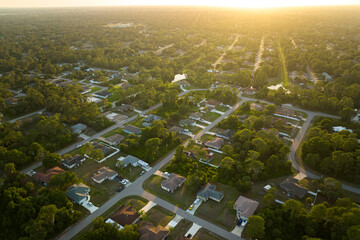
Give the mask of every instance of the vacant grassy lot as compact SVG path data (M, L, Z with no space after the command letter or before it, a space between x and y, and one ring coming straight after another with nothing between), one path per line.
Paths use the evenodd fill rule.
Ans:
M170 232L170 233L167 239L170 240L175 240L180 236L184 236L190 228L192 226L192 222L185 219L182 219Z
M206 229L202 228L200 228L198 232L195 234L195 238L196 237L200 240L225 240L225 239L216 234L211 232Z
M205 115L203 117L204 120L212 122L214 121L222 115L214 112L210 112Z
M236 214L234 209L233 211L233 204L237 199L240 195L240 192L235 188L219 183L214 184L217 186L216 190L224 193L224 197L219 203L210 199L206 202L202 203L195 213L195 215L206 220L215 224L229 231L233 229L235 225L236 221Z
M146 213L146 220L149 221L155 225L155 226L160 225L164 227L168 224L175 215L175 214L157 205L152 208Z
M165 179L158 176L154 175L150 177L143 183L143 185L144 189L165 200L185 210L192 204L196 197L196 194L194 193L184 185L182 186L173 193L170 193L166 191L161 188L161 181Z

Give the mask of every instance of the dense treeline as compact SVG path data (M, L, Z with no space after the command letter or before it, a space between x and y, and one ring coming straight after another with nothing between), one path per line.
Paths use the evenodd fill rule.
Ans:
M344 239L355 240L360 238L360 211L357 205L349 199L345 198L336 200L335 205L331 205L326 202L311 207L311 204L304 204L299 201L292 199L285 202L284 205L274 204L261 210L258 215L250 217L247 228L246 233L248 237L259 239L300 239Z
M0 239L37 239L39 240L52 238L79 219L81 213L75 210L72 202L67 198L66 193L58 189L50 190L43 187L36 191L33 183L28 181L25 175L16 171L14 164L10 163L5 166L5 178L4 182L0 187L0 209L1 213L0 220L2 228L0 235Z
M352 182L356 183L360 183L360 147L357 133L353 133L346 131L334 132L333 127L337 123L342 123L335 120L324 119L318 122L308 131L307 139L302 146L302 155L304 162L312 168L324 174L332 176ZM356 132L359 132L360 128L357 126Z

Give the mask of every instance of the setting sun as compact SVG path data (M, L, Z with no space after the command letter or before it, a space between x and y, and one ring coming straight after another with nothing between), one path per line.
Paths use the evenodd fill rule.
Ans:
M210 0L176 0L172 1L164 0L155 0L151 1L147 0L92 0L54 0L50 1L46 0L36 0L32 1L22 0L14 0L12 1L0 0L0 7L59 7L82 6L138 6L142 5L147 6L147 5L156 6L217 6L245 8L269 8L284 7L307 6L319 6L342 5L353 5L360 4L360 0L296 0L292 1L282 0L275 0L271 1L267 0L254 0L250 1L244 0L240 0L236 1L232 0L224 0L220 1Z

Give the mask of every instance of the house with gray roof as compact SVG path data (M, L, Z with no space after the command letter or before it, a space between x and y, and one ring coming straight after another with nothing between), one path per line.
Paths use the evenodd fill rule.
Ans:
M167 191L172 193L176 190L185 182L186 178L177 174L173 173L171 173L168 179L162 181L161 184L161 188Z
M308 189L298 183L298 180L292 177L289 177L282 182L280 183L280 187L287 192L288 195L292 197L302 198L308 193Z
M150 114L146 116L143 120L142 124L144 127L148 127L151 126L152 123L157 120L161 120L161 117L153 114Z
M149 164L145 162L138 158L131 155L129 155L125 157L119 157L116 165L118 166L122 165L122 166L126 167L130 164L132 167L136 167L139 166L145 169L149 168Z
M216 186L209 183L208 183L198 192L197 197L197 198L201 199L205 202L209 199L211 199L215 201L220 202L224 196L224 193L215 190L216 188Z
M195 126L196 122L195 120L189 119L184 119L186 120L181 120L179 123L179 124L181 127L190 126Z
M116 134L112 136L106 138L105 141L107 142L111 145L115 145L119 144L124 140L124 136L123 136L119 134Z
M138 135L141 133L141 128L131 125L126 125L123 129L123 131L129 134L133 134Z
M83 156L78 154L70 158L64 159L62 160L62 164L68 168L71 169L75 167L77 167L81 165L84 160L85 162L86 158Z
M259 202L256 201L245 197L244 196L240 196L236 201L234 204L234 210L236 210L238 219L242 219L247 221L249 217L253 215L258 207L259 206Z
M224 146L224 140L221 138L216 138L212 140L205 143L205 146L218 150L223 146Z
M77 124L71 127L71 131L75 134L79 134L86 131L87 129L87 125L80 123Z
M67 197L75 203L80 205L89 200L90 198L89 193L91 188L86 185L81 183L82 184L75 184L71 186L67 189Z

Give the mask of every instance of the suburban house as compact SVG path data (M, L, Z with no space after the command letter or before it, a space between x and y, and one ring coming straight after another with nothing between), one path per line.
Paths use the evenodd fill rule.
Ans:
M71 186L67 189L67 197L75 203L80 205L89 200L90 198L89 193L91 188L86 185L81 183L82 184L75 184Z
M155 227L152 223L148 222L144 222L140 227L138 231L139 231L140 235L140 240L162 240L166 238L169 234L169 230L159 225Z
M205 202L209 199L211 199L215 201L220 202L224 196L224 193L215 190L216 188L216 186L209 183L208 183L198 192L197 197Z
M10 97L10 98L5 99L5 102L6 106L12 105L16 105L20 100L20 99L14 97Z
M123 82L120 84L121 88L122 88L126 90L133 86L133 85L127 82Z
M135 108L131 105L125 104L123 104L116 109L120 112L124 112L133 111Z
M108 97L114 95L110 92L106 91L101 91L103 92L94 93L94 97L95 95L96 97L104 99Z
M135 210L134 210L132 206L123 206L109 218L104 222L109 223L117 223L117 224L120 228L121 229L125 227L125 225L131 225L135 223L140 216L138 212Z
M233 130L229 129L223 130L224 129L219 129L215 132L215 136L225 139L229 140L232 139L232 138L235 134L236 132Z
M32 177L37 180L41 182L44 186L47 186L49 182L51 177L55 175L60 174L65 172L64 170L58 167L56 167L49 169L46 173L46 174L40 172L36 172Z
M135 127L137 126L130 125L126 125L123 129L123 131L129 134L133 134L138 135L141 133L141 128Z
M186 178L174 173L171 173L168 179L162 181L161 184L161 188L167 191L172 193L176 190L185 182Z
M257 91L257 90L252 88L246 87L247 88L243 88L241 92L244 94L250 95L254 95Z
M119 166L121 161L121 166L122 164L125 168L126 167L130 164L131 166L135 167L139 166L146 169L147 168L149 167L148 163L145 162L131 155L127 155L129 156L117 158L119 162L115 165Z
M214 139L205 143L205 146L218 150L223 146L224 146L224 141L223 139L218 137L219 138L214 138Z
M111 151L112 149L109 147L101 143L96 142L92 142L92 144L95 150L96 149L100 149L103 153L105 155Z
M184 132L184 129L180 127L176 126L174 126L170 128L169 131L172 132L176 133L177 135L179 133L180 134Z
M118 174L118 173L114 171L109 168L105 167L103 167L98 170L98 174L97 174L91 178L97 183L101 183L106 180L108 180L106 179L113 180Z
M202 113L198 112L196 112L192 114L188 117L191 119L198 121L201 119Z
M250 106L251 109L257 111L263 111L264 110L264 106L260 104L256 103L251 103Z
M105 141L109 143L111 145L117 145L121 143L124 139L124 136L123 136L119 134L116 134L112 136L106 138Z
M87 125L80 123L77 124L71 127L71 131L75 134L79 134L86 131L87 129Z
M280 187L287 192L288 195L292 197L302 198L308 193L308 189L299 184L297 179L293 178L294 177L289 177L282 182L280 183Z
M162 117L152 114L150 114L146 116L143 121L142 124L144 127L148 127L151 126L151 125L154 121L162 119L160 118Z
M208 100L204 102L204 103L206 107L210 107L214 108L222 103L216 100L210 99L212 100Z
M184 80L176 82L177 85L185 87L189 87L190 85L190 83L188 81Z
M81 165L84 160L85 162L86 158L83 156L78 154L72 157L67 159L63 159L62 162L63 165L68 168L71 169L75 167L77 167Z
M184 120L180 120L179 124L181 127L190 126L195 126L196 122L195 120L190 119L186 119Z
M349 131L350 133L354 132L350 129L345 128L347 127L339 126L334 126L333 129L334 132L347 131Z
M247 221L251 215L252 216L254 214L259 205L259 202L253 200L245 197L244 196L240 196L236 201L234 204L234 210L236 210L238 219L242 219Z

